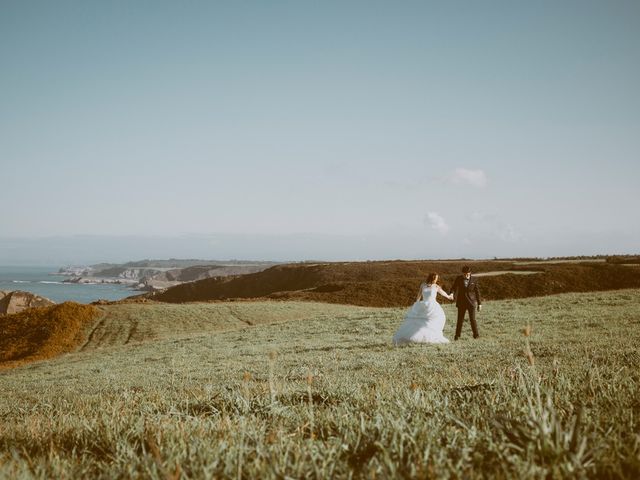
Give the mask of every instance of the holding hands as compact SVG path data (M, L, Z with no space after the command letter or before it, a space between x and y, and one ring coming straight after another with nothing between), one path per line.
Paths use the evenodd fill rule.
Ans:
M447 294L447 292L443 290L439 285L438 287L438 293L443 296L449 300L454 300L454 296L451 292L451 294Z

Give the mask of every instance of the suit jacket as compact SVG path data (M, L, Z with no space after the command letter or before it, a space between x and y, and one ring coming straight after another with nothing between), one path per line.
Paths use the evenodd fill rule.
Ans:
M472 275L469 279L468 286L465 287L464 281L465 279L463 275L459 275L455 280L451 288L449 293L453 293L456 301L456 305L458 308L467 306L471 306L475 308L482 303L477 280Z

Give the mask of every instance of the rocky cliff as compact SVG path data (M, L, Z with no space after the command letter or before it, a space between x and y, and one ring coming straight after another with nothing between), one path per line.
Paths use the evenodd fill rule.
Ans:
M150 291L161 290L184 283L215 277L235 276L259 272L278 264L273 262L258 262L233 260L220 262L200 260L173 260L146 260L121 264L101 264L89 266L73 266L60 269L59 274L73 277L63 282L70 283L81 283L85 284L108 283L131 285L132 288Z
M18 313L28 308L37 307L43 307L55 305L55 302L43 297L34 294L30 292L18 291L0 291L0 314L11 314Z

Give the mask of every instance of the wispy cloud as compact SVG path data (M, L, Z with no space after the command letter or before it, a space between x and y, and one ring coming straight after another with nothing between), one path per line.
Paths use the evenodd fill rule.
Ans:
M489 213L478 211L469 212L465 217L468 222L490 224L494 224L499 223L500 220L497 214L493 213Z
M447 233L450 228L443 217L439 214L435 212L428 212L424 220L426 224L439 233L443 235Z
M490 238L495 238L507 243L515 243L523 240L523 236L519 229L508 223L501 218L499 214L474 211L466 215L466 219L470 224L470 229L475 232L482 232L482 234Z
M521 240L522 236L514 227L510 225L505 225L498 233L499 238L506 242L517 242Z
M454 184L461 185L468 185L473 186L478 188L482 188L486 187L487 183L487 177L484 171L479 169L477 170L462 168L456 168L451 176L451 180Z

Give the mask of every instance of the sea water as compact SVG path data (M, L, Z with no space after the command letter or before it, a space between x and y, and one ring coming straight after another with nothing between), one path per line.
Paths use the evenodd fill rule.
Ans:
M0 290L9 291L19 290L31 292L49 299L57 303L68 301L73 301L81 303L89 303L98 299L115 300L140 293L129 286L116 284L84 284L62 283L66 279L70 279L71 277L56 274L61 266L44 267L38 266L0 266Z

